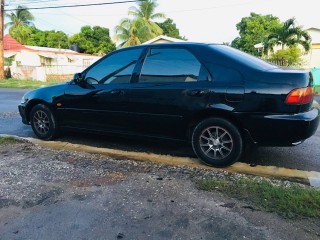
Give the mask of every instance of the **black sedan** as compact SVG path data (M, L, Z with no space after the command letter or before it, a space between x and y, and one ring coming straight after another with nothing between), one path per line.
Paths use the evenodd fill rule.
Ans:
M117 50L104 57L82 72L75 75L70 82L31 91L24 96L19 108L23 123L31 125L34 132L40 139L49 140L54 139L64 130L77 130L102 134L111 134L184 141L191 141L194 152L204 162L209 165L223 167L231 164L240 158L246 145L269 146L291 146L299 144L314 134L318 126L320 111L313 102L312 75L308 72L303 71L285 70L237 50L223 45L195 43L171 43L165 44L143 45Z

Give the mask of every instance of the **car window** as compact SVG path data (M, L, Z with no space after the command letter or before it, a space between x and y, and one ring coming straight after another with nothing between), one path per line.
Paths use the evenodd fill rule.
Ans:
M148 82L194 82L200 80L209 80L210 76L206 69L195 57L192 53L185 49L165 48L158 49L154 48L149 50L141 71L139 82L143 83Z
M101 61L87 72L85 77L85 81L92 83L101 84L114 84L129 83L136 63L143 49L134 49L132 50L128 50L119 52L107 57Z

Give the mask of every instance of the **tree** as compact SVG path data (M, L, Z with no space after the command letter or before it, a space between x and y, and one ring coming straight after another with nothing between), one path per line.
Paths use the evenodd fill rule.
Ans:
M116 34L114 38L117 42L121 41L120 42L119 46L122 47L133 46L141 44L146 38L152 38L149 30L139 19L135 20L132 20L128 18L124 18L126 19L122 19L119 25L115 27L115 32Z
M16 39L16 40L22 44L27 45L45 47L60 48L65 49L69 47L68 38L68 37L65 32L60 31L56 31L52 30L48 31L42 31L33 26L20 26L11 30L11 36Z
M157 5L156 0L136 0L138 7L130 7L129 10L128 14L129 16L133 16L135 20L139 20L140 23L144 23L145 27L149 28L150 35L152 35L152 37L160 36L163 32L161 28L159 27L157 23L153 22L154 21L152 20L165 18L165 14L161 13L155 13L155 12Z
M26 26L16 26L18 27L11 28L10 31L10 35L20 43L24 45L26 45L30 36L31 32L30 28L29 28Z
M240 36L236 38L232 41L231 46L256 56L262 55L258 51L253 45L264 42L266 38L270 35L273 29L282 26L278 18L274 16L270 15L262 15L254 13L251 13L249 17L245 17L241 19L241 20L236 26Z
M157 23L157 24L163 31L163 35L164 35L175 38L183 40L188 40L184 37L180 36L180 34L179 30L176 26L176 25L171 18L167 18L164 22L161 23Z
M6 12L5 17L10 19L11 20L4 25L5 28L10 27L9 32L14 29L20 27L33 25L32 21L34 20L34 17L28 9L27 7L22 6L18 6L15 12L7 13Z
M270 58L268 58L268 60L279 65L288 67L289 66L300 66L304 63L303 62L301 58L302 54L303 54L301 50L298 46L294 45L295 46L291 46L285 49L281 49L271 54Z
M70 44L78 44L79 48L85 53L94 54L108 53L114 50L115 50L115 44L111 41L108 28L97 26L92 27L88 26L83 26L81 29L80 33L78 33L70 37L69 40Z
M27 45L35 46L46 47L47 47L47 32L49 31L42 31L33 26L27 28L31 29L30 30L30 35L28 39L27 40Z
M282 24L281 25L274 28L273 28L271 33L268 37L266 42L265 43L265 51L269 50L273 51L274 46L279 45L281 45L282 50L284 50L285 46L290 47L300 45L306 50L304 51L309 51L310 47L311 38L307 32L303 31L302 27L298 26L295 26L295 18L290 18Z
M154 13L157 6L156 0L136 0L138 7L130 7L129 10L128 15L133 18L126 18L121 20L120 24L115 27L115 40L120 42L121 47L131 46L140 44L162 34L163 32L161 28L153 20L166 17L163 13Z
M45 33L47 41L45 42L47 43L46 45L47 47L63 49L67 49L69 46L68 36L64 32L60 31L56 31L52 30L53 31L46 31Z

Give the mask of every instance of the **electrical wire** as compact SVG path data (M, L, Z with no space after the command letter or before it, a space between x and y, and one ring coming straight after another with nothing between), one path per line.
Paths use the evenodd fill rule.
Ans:
M84 4L68 5L54 6L36 7L29 7L28 10L33 10L50 9L67 8L83 7L94 6L109 5L122 4L126 3L130 3L137 2L134 0L127 0L129 1L124 1L110 2L98 3ZM3 11L15 11L19 9L17 9L6 9Z

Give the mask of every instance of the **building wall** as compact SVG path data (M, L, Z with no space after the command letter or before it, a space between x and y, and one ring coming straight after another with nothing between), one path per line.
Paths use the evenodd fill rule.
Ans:
M62 54L42 52L38 52L23 50L14 55L14 61L12 62L11 71L13 77L20 79L32 79L41 81L45 81L48 79L54 79L67 80L71 78L75 73L83 71L87 67L102 57L98 56L89 55L81 54L69 54L60 53Z
M306 30L309 34L310 35L312 40L311 44L311 48L309 52L303 57L305 64L304 68L320 68L320 29L311 28Z

